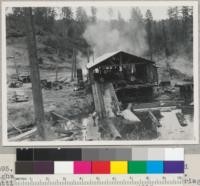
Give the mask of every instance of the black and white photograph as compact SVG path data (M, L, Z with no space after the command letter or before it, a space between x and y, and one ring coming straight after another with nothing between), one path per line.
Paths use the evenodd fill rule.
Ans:
M193 2L166 1L152 2L83 2L20 2L4 2L2 9L2 60L3 138L3 144L8 145L87 145L176 144L194 144L198 142L198 129L199 125L198 116L198 36L197 4Z

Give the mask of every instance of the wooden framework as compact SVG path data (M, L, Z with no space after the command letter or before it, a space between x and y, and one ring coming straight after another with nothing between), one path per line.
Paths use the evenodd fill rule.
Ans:
M137 89L148 87L152 87L153 92L153 86L158 85L158 79L157 68L154 62L122 51L118 51L112 53L106 54L96 59L93 63L89 63L87 66L89 71L89 78L91 83L96 112L102 117L106 117L106 110L104 102L104 91L106 83L113 83L114 85L118 83L122 80L126 80L127 84L129 83L131 85L127 85L128 88L133 87ZM140 81L131 81L131 75L133 75ZM123 79L118 74L122 73L128 77ZM117 98L115 93L115 91L110 91L115 94L111 96ZM134 72L130 72L132 68ZM115 88L116 91L119 87ZM121 89L125 89L123 86Z

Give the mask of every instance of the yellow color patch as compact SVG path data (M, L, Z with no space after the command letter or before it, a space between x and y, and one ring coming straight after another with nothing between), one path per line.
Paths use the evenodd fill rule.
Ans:
M127 161L111 161L110 164L110 173L113 174L127 174L128 170L128 166Z

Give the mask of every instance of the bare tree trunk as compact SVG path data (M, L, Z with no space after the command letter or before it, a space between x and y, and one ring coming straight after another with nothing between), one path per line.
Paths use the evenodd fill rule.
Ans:
M43 127L44 121L44 114L43 101L41 88L40 81L39 66L37 57L36 44L36 40L34 26L33 18L32 13L32 8L25 8L26 26L27 44L28 48L29 60L31 72L32 88L33 99L35 116L35 121L37 126L38 132L40 137L44 139L45 138L44 125Z
M76 81L77 75L77 61L76 50L75 48L74 57L74 78Z
M166 58L166 67L169 74L169 77L171 81L171 68L168 60L170 53L169 54L168 41L167 36L164 23L162 23L162 29L164 41L165 54Z

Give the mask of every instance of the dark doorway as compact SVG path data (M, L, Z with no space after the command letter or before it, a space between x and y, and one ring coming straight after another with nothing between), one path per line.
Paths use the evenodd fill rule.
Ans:
M139 80L143 80L141 81L146 82L146 65L142 64L138 64L135 66L136 70L136 79Z

